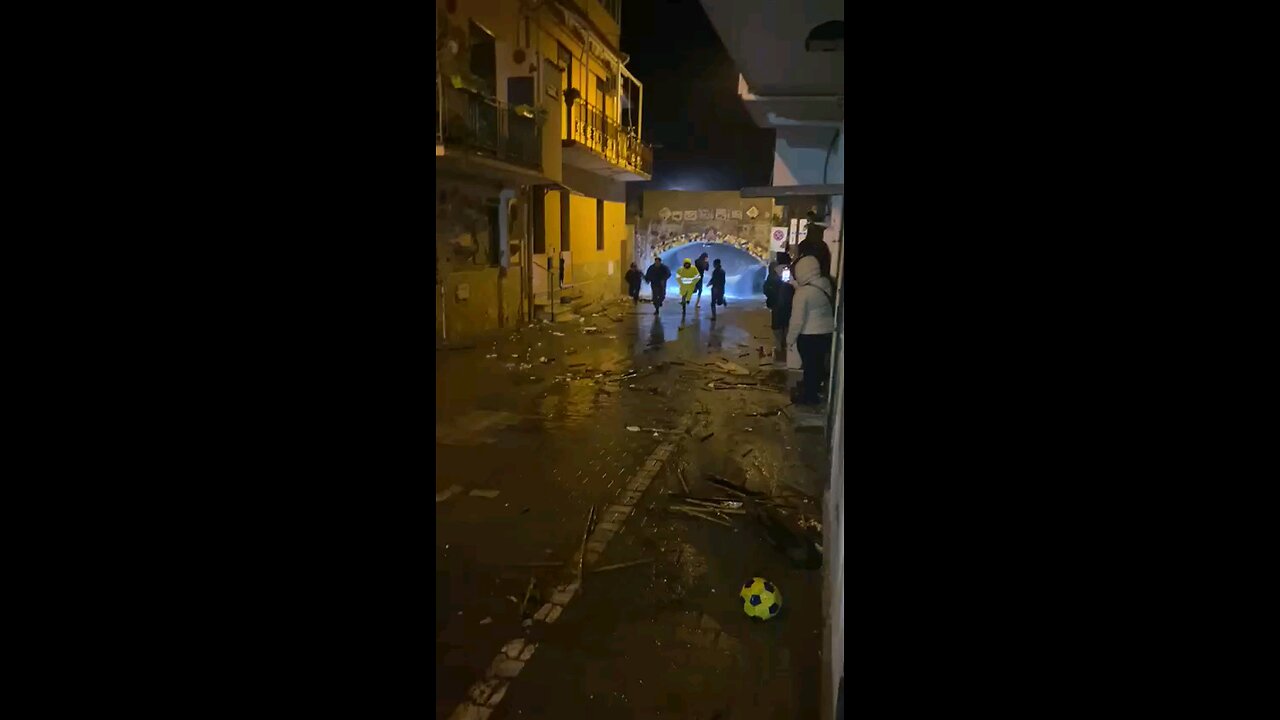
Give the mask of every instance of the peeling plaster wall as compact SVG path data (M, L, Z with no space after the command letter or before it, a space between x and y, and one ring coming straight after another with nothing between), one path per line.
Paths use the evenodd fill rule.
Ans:
M491 234L498 233L498 228L492 227L487 207L488 201L498 199L501 188L467 180L439 177L436 192L436 274L434 287L435 304L436 341L460 342L486 331L515 324L520 316L520 282L518 258L513 256L511 269L497 268L498 258L492 247ZM465 286L467 298L459 298L459 289Z

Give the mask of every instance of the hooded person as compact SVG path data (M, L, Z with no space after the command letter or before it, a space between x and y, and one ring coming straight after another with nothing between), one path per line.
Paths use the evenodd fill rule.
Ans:
M830 352L834 328L834 287L829 277L822 273L818 257L810 255L799 258L794 267L794 282L795 288L787 331L787 344L797 349L801 358L803 375L800 397L796 402L800 405L811 405L820 403L819 388L826 375L827 359Z
M637 266L633 261L625 275L625 280L628 287L628 294L633 300L633 304L638 304L638 299L643 277Z
M662 262L660 257L655 256L653 264L647 270L643 279L650 284L655 311L654 315L658 314L666 293L666 283L672 273Z
M692 296L696 286L699 282L700 274L693 265L691 260L686 258L683 262L682 266L676 273L678 281L681 298L682 312Z

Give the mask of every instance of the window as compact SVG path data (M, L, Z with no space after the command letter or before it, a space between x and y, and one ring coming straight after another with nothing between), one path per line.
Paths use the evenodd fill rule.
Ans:
M601 251L605 250L604 235L604 201L597 198L596 207L596 250Z
M561 252L570 252L571 250L570 192L566 190L562 190L559 192L561 208Z
M491 96L496 95L496 45L493 35L474 21L470 21L469 28L470 52L470 72L484 82L486 86L486 92Z
M543 191L536 189L532 192L534 200L532 205L533 245L532 253L537 254L546 254L546 213L545 208L546 196Z
M573 86L573 57L569 50L561 44L557 42L557 58L562 68L562 89L567 89Z
M489 265L493 267L497 267L501 265L502 251L501 245L502 237L500 219L499 204L495 203L490 206L488 211L490 228L489 233Z
M597 76L595 78L595 85L596 91L595 96L595 101L596 109L600 112L602 116L606 114L605 111L606 106L605 101L605 94L606 84L604 79Z

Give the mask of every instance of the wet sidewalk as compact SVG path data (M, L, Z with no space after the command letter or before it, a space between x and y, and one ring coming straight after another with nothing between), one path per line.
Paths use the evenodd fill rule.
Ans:
M817 716L822 618L820 570L784 548L749 512L721 515L717 522L672 511L670 493L709 497L727 493L706 478L714 476L820 519L819 497L825 480L825 437L792 421L785 378L759 351L771 343L763 303L742 302L723 310L714 324L706 307L680 315L678 305L655 319L651 306L608 305L606 314L578 324L546 325L505 333L469 348L437 353L437 580L437 717L595 717L800 718ZM753 575L767 578L783 592L783 610L769 621L753 621L743 613L737 589ZM592 506L600 513L581 582L574 585L576 559ZM541 606L557 615L551 622L527 617Z

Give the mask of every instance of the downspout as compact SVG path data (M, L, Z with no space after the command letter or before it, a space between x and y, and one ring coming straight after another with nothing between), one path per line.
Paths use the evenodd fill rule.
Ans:
M827 184L829 160L836 146L842 132L842 128L836 130L824 160L824 168L822 184Z
M524 273L526 280L526 321L531 324L534 319L533 274L532 275L533 256L532 249L535 229L533 222L533 203L540 192L537 185L529 187L528 192L529 204L525 214L525 222L526 226L525 241L522 245L522 261L524 265Z

